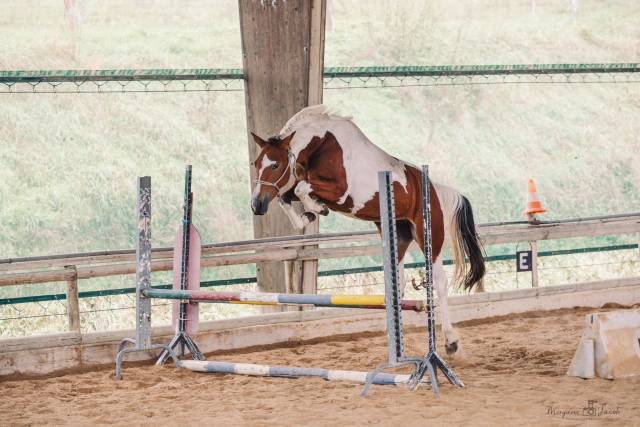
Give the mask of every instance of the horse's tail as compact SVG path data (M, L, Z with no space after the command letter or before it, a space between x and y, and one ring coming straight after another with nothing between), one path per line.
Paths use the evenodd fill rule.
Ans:
M446 233L451 237L455 265L454 278L454 286L462 286L464 290L470 291L475 284L481 282L485 274L485 267L481 243L477 234L471 205L467 198L452 188L438 184L434 184L443 212Z

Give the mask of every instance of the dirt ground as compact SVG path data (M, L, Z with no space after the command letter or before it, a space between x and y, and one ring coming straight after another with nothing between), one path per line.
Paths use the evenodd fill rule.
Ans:
M464 355L449 362L467 385L462 390L445 383L439 398L435 397L426 385L413 392L402 386L374 386L366 398L360 398L361 385L312 378L296 379L268 378L196 373L167 366L159 368L148 366L125 367L123 382L115 382L112 369L39 379L0 381L0 425L183 425L194 423L201 425L301 426L314 425L392 425L399 426L466 425L494 426L501 425L571 426L586 425L640 425L640 378L610 381L601 379L583 380L564 376L581 335L584 315L595 310L575 309L531 313L462 323L458 325ZM361 370L370 370L386 359L386 337L382 334L359 334L265 349L210 355L209 359L239 362ZM421 354L426 348L425 331L411 330L406 335L407 354Z

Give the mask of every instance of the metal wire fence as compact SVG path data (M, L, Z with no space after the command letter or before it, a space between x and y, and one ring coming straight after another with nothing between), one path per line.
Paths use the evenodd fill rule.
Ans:
M324 69L324 89L342 89L429 86L516 84L545 84L630 83L640 83L640 64L636 63L556 64L425 66L362 67L330 67ZM82 70L0 71L0 93L76 93L179 92L242 91L245 77L241 69L124 69L120 70Z

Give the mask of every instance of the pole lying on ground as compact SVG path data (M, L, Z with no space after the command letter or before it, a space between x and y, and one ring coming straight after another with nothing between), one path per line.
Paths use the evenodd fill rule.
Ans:
M181 300L186 303L198 302L209 303L215 303L269 305L310 305L318 307L337 307L371 309L385 309L385 296L381 295L329 295L307 294L289 294L242 292L179 291L149 288L142 293L148 298L171 299ZM425 306L422 300L400 300L400 306L401 310L424 311Z
M296 367L284 366L274 366L254 364L208 361L180 360L176 366L198 372L230 374L256 376L281 377L289 378L310 377L318 377L328 380L336 380L363 383L367 380L368 373L360 371L330 370L319 368ZM407 383L409 379L409 375L403 374L396 374L378 373L372 380L372 384L385 385L395 385Z

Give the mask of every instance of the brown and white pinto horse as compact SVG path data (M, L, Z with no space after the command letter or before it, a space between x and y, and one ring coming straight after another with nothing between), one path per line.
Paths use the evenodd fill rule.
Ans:
M323 105L304 108L289 120L278 134L265 141L252 133L261 150L255 162L256 179L252 197L252 210L258 216L266 213L270 202L276 198L294 226L300 229L315 219L317 214L326 215L331 210L356 218L374 222L380 231L378 171L391 171L395 193L399 258L400 263L413 239L423 249L422 186L421 171L415 166L393 157L372 143L350 119L329 113ZM470 201L454 189L433 182L431 190L434 283L438 292L445 346L448 353L455 353L458 348L458 337L450 322L447 306L447 279L443 267L441 252L446 235L451 238L456 267L455 282L469 290L484 277L485 269L481 247L476 233ZM297 212L291 203L294 199L301 201L305 212Z

